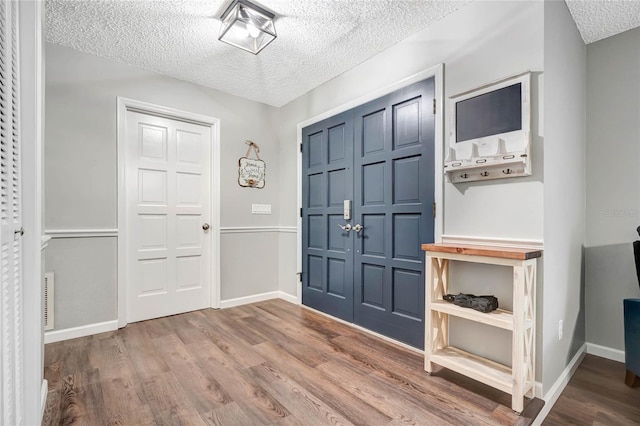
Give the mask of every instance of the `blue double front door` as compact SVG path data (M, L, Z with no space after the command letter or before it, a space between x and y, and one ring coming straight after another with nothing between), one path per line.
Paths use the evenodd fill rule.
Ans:
M412 85L348 111L304 128L302 134L302 160L303 203L302 207L303 269L302 274L303 304L419 348L424 348L424 262L420 244L433 242L434 224L434 115L433 111L434 83L433 78Z

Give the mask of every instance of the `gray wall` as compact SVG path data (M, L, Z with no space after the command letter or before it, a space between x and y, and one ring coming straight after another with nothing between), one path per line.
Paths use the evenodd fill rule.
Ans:
M117 319L117 243L116 238L63 238L51 240L45 252L47 271L53 270L56 274L55 279L54 317L56 330L66 329L80 325L92 324Z
M538 80L543 69L543 25L544 3L537 1L495 2L483 1L470 4L281 108L280 142L281 224L292 226L296 224L296 204L297 162L296 129L298 123L389 85L440 63L445 63L445 98L486 83L527 70L534 71L532 90L533 177L472 183L459 185L444 184L444 233L451 235L543 240L543 157L542 140L539 135L541 90ZM479 334L475 327L463 323L454 325L453 343L509 365L511 356L510 336L490 328ZM458 264L451 268L461 290L482 292L484 288L497 294L503 302L511 298L511 275L507 269ZM295 261L295 239L280 242L281 257ZM281 280L281 290L294 295L297 282ZM486 274L486 282L479 283L477 277L479 268Z
M640 293L636 276L632 245L629 243L588 247L586 251L586 336L587 342L618 350L624 350L623 298L640 298Z
M340 76L322 85L281 108L280 143L280 185L283 190L280 197L281 223L290 226L296 225L296 161L297 157L296 126L303 121L441 63L445 63L445 97L506 76L527 70L538 71L543 70L543 3L535 1L499 2L473 2ZM444 233L451 235L500 237L542 240L543 219L542 148L537 128L540 121L538 110L540 103L537 73L533 79L533 157L534 173L532 177L461 185L446 184L444 190ZM281 290L290 294L296 294L297 281L285 279L296 270L291 268L281 278ZM285 239L280 244L281 258L295 253L295 239Z
M278 173L279 149L273 125L277 112L275 108L59 46L46 44L45 205L45 230L76 229L117 229L116 97L120 96L220 118L221 122L221 227L249 226L254 227L278 225ZM57 239L52 241L46 253L47 270L56 271L56 330L116 319L116 237ZM222 264L221 299L228 299L278 290L278 237L263 238L265 234L225 234L221 239ZM263 190L240 188L237 184L237 159L246 153L245 139L252 139L261 146L261 156L267 163L267 183ZM272 204L273 215L255 216L250 214L252 203ZM268 269L274 264L276 273L256 277L252 270ZM247 268L247 253L253 267Z
M583 290L584 286L584 265L586 182L586 48L565 3L561 1L545 1L544 88L544 236L544 284L542 302L543 321L542 334L542 352L538 354L543 357L542 383L546 392L553 384L577 351L585 342L584 318L585 314ZM561 319L564 323L563 339L559 339L558 327Z
M632 241L639 239L635 229L640 225L640 192L639 187L640 141L640 29L636 29L587 45L587 183L588 187L587 206L586 336L588 342L624 351L622 299L632 297L640 297L633 260Z
M543 67L543 3L536 1L483 1L470 4L345 73L322 85L281 108L281 188L281 219L283 224L296 225L296 199L290 195L296 194L296 125L300 122L346 103L438 64L445 63L445 98L500 78L528 70L541 71ZM542 240L543 187L541 179L542 155L537 129L534 129L533 163L534 177L460 185L445 184L445 233L450 235L485 236ZM538 124L539 91L534 77L533 110L533 124Z

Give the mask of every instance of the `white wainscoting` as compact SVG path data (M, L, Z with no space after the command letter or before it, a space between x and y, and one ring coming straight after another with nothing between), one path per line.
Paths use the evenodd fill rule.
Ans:
M297 233L297 227L293 226L256 226L254 227L220 227L220 234L257 233L273 232L288 233Z
M51 229L45 230L45 235L53 239L58 238L84 238L107 237L118 237L118 229L113 229Z
M44 239L48 237L47 241L52 238L84 238L107 237L118 237L118 229L53 229L45 230L46 237L43 237L43 245L44 243ZM257 233L273 232L288 233L297 233L297 227L293 226L254 226L252 227L220 227L220 234Z
M50 238L78 238L101 237L118 237L118 229L51 229L45 230L46 237ZM220 234L253 233L278 232L285 233L297 233L297 227L293 226L253 226L251 227L220 227Z
M118 330L118 320L112 320L103 322L85 325L66 329L49 331L45 333L45 344L87 336L104 332ZM94 228L88 229L47 229L42 239L44 247L51 239L74 238L87 238L118 237L118 229ZM279 298L298 305L298 297L279 290L220 301L220 308L225 308L272 299ZM253 227L220 227L220 234L281 233L294 234L298 231L296 226L255 226Z
M47 248L50 240L52 239L51 236L46 235L42 235L44 236L41 236L41 250L43 250Z

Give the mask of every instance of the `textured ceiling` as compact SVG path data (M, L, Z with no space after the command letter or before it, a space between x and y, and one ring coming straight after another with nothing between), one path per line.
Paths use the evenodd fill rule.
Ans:
M264 0L255 2L276 13L278 38L257 56L217 41L220 25L219 16L231 0L46 0L46 35L47 41L202 85L275 106L281 106L335 77L463 6L468 0ZM590 43L633 28L640 26L640 0L567 0L568 7L585 42Z
M257 56L217 41L220 24L219 17L229 0L189 1L56 0L46 0L46 39L50 42L111 59L275 106L281 106L366 60L462 6L467 1L383 0L265 0L255 2L275 12L278 38Z
M585 43L591 43L640 26L640 0L567 0L566 2Z

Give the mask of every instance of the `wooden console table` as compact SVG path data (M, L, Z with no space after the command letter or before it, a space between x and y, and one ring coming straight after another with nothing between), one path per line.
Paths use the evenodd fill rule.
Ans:
M434 363L462 374L512 395L512 409L519 414L523 411L525 397L533 398L535 379L536 272L537 260L542 254L542 250L535 250L482 246L443 244L422 244L426 256L425 321L425 370L431 375ZM490 313L483 313L467 308L460 307L443 300L443 295L448 293L449 285L449 261L471 262L506 266L513 268L513 312L499 309ZM449 345L449 319L451 315L465 319L512 331L512 368L508 367ZM473 289L466 289L466 293L473 293Z

